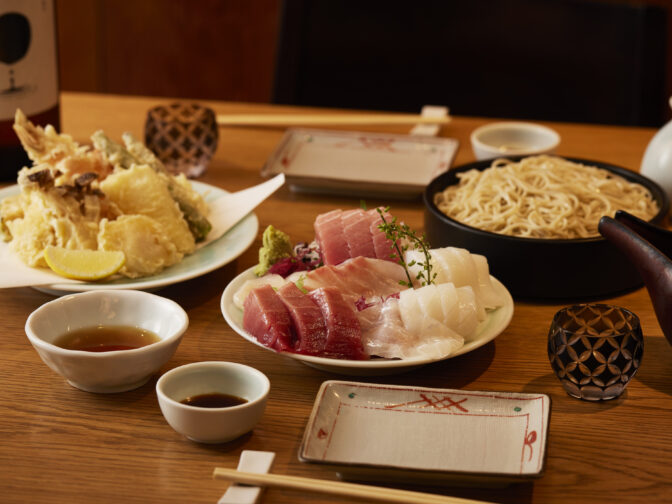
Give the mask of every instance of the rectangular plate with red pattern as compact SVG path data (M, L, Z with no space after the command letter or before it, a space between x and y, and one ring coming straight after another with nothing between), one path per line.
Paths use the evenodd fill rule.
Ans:
M509 483L539 477L543 474L551 403L546 394L476 391L372 384L343 381L327 381L320 387L299 453L300 461L330 465L346 479L417 482L450 482L457 478L461 483L489 481L495 483Z
M330 193L358 196L382 196L402 198L417 197L434 178L450 168L458 147L458 141L451 138L443 138L383 133L292 128L288 129L272 155L268 159L261 172L264 177L284 173L288 184L292 190L299 192Z

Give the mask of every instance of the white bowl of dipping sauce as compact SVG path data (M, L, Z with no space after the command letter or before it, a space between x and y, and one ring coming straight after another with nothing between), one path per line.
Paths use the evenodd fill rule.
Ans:
M188 317L183 308L173 301L150 293L132 290L98 290L64 296L44 304L29 315L25 327L27 337L43 361L53 370L60 374L73 386L85 391L100 393L116 393L134 389L143 385L173 356L188 326Z
M474 130L471 135L471 143L475 157L479 160L492 159L500 157L529 155L549 153L553 152L560 142L560 135L550 128L538 124L526 122L497 122L482 126Z
M270 389L270 382L263 373L252 367L237 363L220 361L208 361L188 364L172 369L161 376L156 385L156 392L161 411L169 425L177 432L194 441L204 443L221 443L233 440L252 430L262 417Z

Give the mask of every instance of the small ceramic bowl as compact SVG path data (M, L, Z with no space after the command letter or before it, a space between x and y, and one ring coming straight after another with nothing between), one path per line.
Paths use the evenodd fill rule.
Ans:
M218 361L198 362L181 366L167 372L161 376L156 385L156 391L160 408L168 424L177 432L196 442L207 443L220 443L230 441L239 437L253 429L263 415L270 389L270 382L264 374L254 368L238 363ZM181 403L186 399L206 394L225 394L247 400L242 404L226 407L200 407Z
M497 122L482 126L474 130L471 135L471 142L474 155L478 160L491 159L499 157L551 153L560 144L560 137L558 133L547 127L533 123L521 122Z
M63 376L74 387L90 392L105 393L122 392L140 387L170 359L176 350L188 325L188 317L185 311L174 301L146 292L130 290L98 290L64 296L44 304L29 315L25 327L27 337L43 361L52 369ZM153 332L160 340L136 349L99 352L65 349L53 343L61 337L76 330L102 326L129 326Z

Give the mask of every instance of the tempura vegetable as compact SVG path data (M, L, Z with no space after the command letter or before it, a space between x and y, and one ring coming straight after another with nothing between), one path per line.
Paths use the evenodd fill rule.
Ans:
M80 145L67 134L60 134L51 126L42 127L32 124L19 109L15 116L14 128L34 166L24 167L18 174L19 194L5 198L0 204L0 230L10 249L31 267L47 267L43 253L49 246L72 250L122 251L126 261L118 274L133 278L152 275L180 261L195 250L197 241L203 241L211 229L207 216L208 207L203 198L191 185L184 175L172 176L150 150L128 133L123 135L124 145L113 141L100 130L92 135L93 146Z

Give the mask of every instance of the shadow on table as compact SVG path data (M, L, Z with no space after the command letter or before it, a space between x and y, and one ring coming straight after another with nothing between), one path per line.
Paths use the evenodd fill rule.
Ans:
M640 368L635 376L632 380L638 380L645 385L669 396L672 396L672 347L664 337L644 337L644 351Z
M351 377L352 380L370 383L380 383L402 385L424 386L428 387L460 389L473 382L488 369L494 358L495 352L495 342L491 342L477 349L463 355L430 364L397 374L389 375L365 377Z
M383 487L414 491L419 491L458 498L505 504L513 503L520 504L525 504L531 502L534 486L534 482L517 483L504 486L489 486L481 484L472 486L439 486L431 487L424 485L420 486L412 485L386 484L372 481L372 485Z
M521 392L530 393L543 393L549 395L551 399L552 409L552 413L587 414L593 414L597 411L606 411L618 406L628 399L628 389L626 389L621 396L613 400L601 401L589 401L575 398L568 395L564 390L557 377L552 372L538 377L528 382L523 388Z
M633 383L638 381L648 387L666 395L672 396L672 347L664 337L645 337L644 344L644 352L639 370L633 379ZM586 403L592 402L571 398L565 392L556 376L552 372L538 377L526 384L522 391L532 393L545 393L551 396L554 410L563 409L572 413L587 413L594 412L595 408L585 408ZM619 405L629 397L629 386L619 398L612 400L594 403L601 409L609 409Z
M236 275L237 268L236 261L230 263L205 275L169 286L156 292L158 295L172 299L179 304L187 311L198 307L207 303L214 298L220 298L226 286Z

